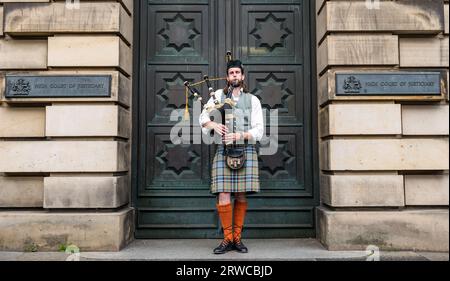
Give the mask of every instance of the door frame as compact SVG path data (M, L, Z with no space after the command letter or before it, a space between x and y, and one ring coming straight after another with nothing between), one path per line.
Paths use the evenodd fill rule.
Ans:
M141 131L145 132L145 124L139 120L140 93L145 90L146 85L145 81L146 77L146 49L141 46L148 40L140 40L145 33L145 30L141 31L140 27L144 24L144 20L141 16L142 10L148 0L134 0L133 19L133 45L132 49L133 55L132 94L131 105L132 125L131 148L131 167L129 172L131 176L131 207L135 207L138 198L139 180L138 176L139 162L142 161L139 146L139 140L142 136ZM317 54L316 29L316 0L303 0L309 2L309 12L310 26L309 30L310 46L309 54L310 76L309 82L311 92L310 101L310 124L311 128L310 132L306 132L310 137L311 151L313 162L311 166L312 170L312 181L314 196L318 198L320 207L319 154L318 120L317 85L317 73L316 58ZM314 225L316 236L319 232L319 225L317 221L316 211L314 211ZM133 234L137 226L137 217L135 212Z

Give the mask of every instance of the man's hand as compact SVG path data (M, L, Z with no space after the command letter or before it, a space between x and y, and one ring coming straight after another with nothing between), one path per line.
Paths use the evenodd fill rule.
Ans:
M241 134L239 133L228 133L230 134L225 134L223 138L223 141L226 143L239 141L241 138Z
M218 134L221 136L225 135L228 131L228 129L225 125L221 124L211 121L206 123L205 123L204 127L206 127L212 129Z

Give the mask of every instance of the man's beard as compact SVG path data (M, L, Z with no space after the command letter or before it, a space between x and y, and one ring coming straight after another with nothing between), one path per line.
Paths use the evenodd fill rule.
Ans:
M243 81L241 80L235 79L237 80L233 80L229 81L229 85L233 87L233 88L242 87L243 85Z

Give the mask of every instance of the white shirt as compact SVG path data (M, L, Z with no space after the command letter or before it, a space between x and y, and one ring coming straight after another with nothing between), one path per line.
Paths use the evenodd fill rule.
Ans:
M250 129L247 131L252 135L253 140L258 141L262 139L264 132L264 126L262 109L261 104L258 98L250 93L251 97L251 102L252 108ZM200 115L199 120L200 125L204 134L208 134L209 130L203 126L206 122L211 121L209 113L205 108ZM215 92L216 99L220 101L223 94L223 90L221 89ZM213 105L214 101L213 96L208 100L207 105ZM235 96L233 93L232 97L234 101L238 101L240 96ZM242 87L241 89L241 95L242 93Z

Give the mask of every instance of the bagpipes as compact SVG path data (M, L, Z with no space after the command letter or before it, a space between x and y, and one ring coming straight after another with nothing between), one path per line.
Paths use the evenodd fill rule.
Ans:
M227 127L229 132L234 132L235 124L236 121L232 113L233 109L236 105L236 103L232 98L232 94L234 87L231 85L228 86L228 93L222 93L227 95L223 100L223 102L219 101L215 95L215 90L212 88L211 81L226 80L226 78L210 78L206 74L202 81L190 84L188 81L184 81L186 100L186 106L184 116L184 120L189 120L189 109L188 104L189 98L188 94L190 93L194 97L194 101L203 101L200 92L194 87L206 83L210 97L212 97L214 102L213 104L204 104L202 109L206 109L210 115L214 110L219 112L213 115L217 116L216 114L220 114L221 118L221 123ZM227 165L230 169L236 170L242 168L245 162L245 155L243 146L238 147L232 142L230 143L226 143L224 149L224 154ZM229 50L226 54L226 64L232 60L232 55Z
M186 81L184 82L185 90L186 102L186 106L184 116L184 120L189 120L189 110L188 106L189 96L189 92L194 97L194 101L203 101L200 92L194 87L206 83L210 97L213 97L214 104L210 105L206 104L202 107L210 113L214 110L219 110L222 116L222 120L224 120L224 111L227 109L232 109L237 103L231 99L232 87L229 87L230 90L228 91L227 96L222 104L219 100L218 101L215 95L215 91L211 85L211 81L226 80L226 78L211 78L207 75L205 75L202 81L196 82L191 84L190 82ZM226 61L227 63L232 60L232 56L229 50L226 55Z

